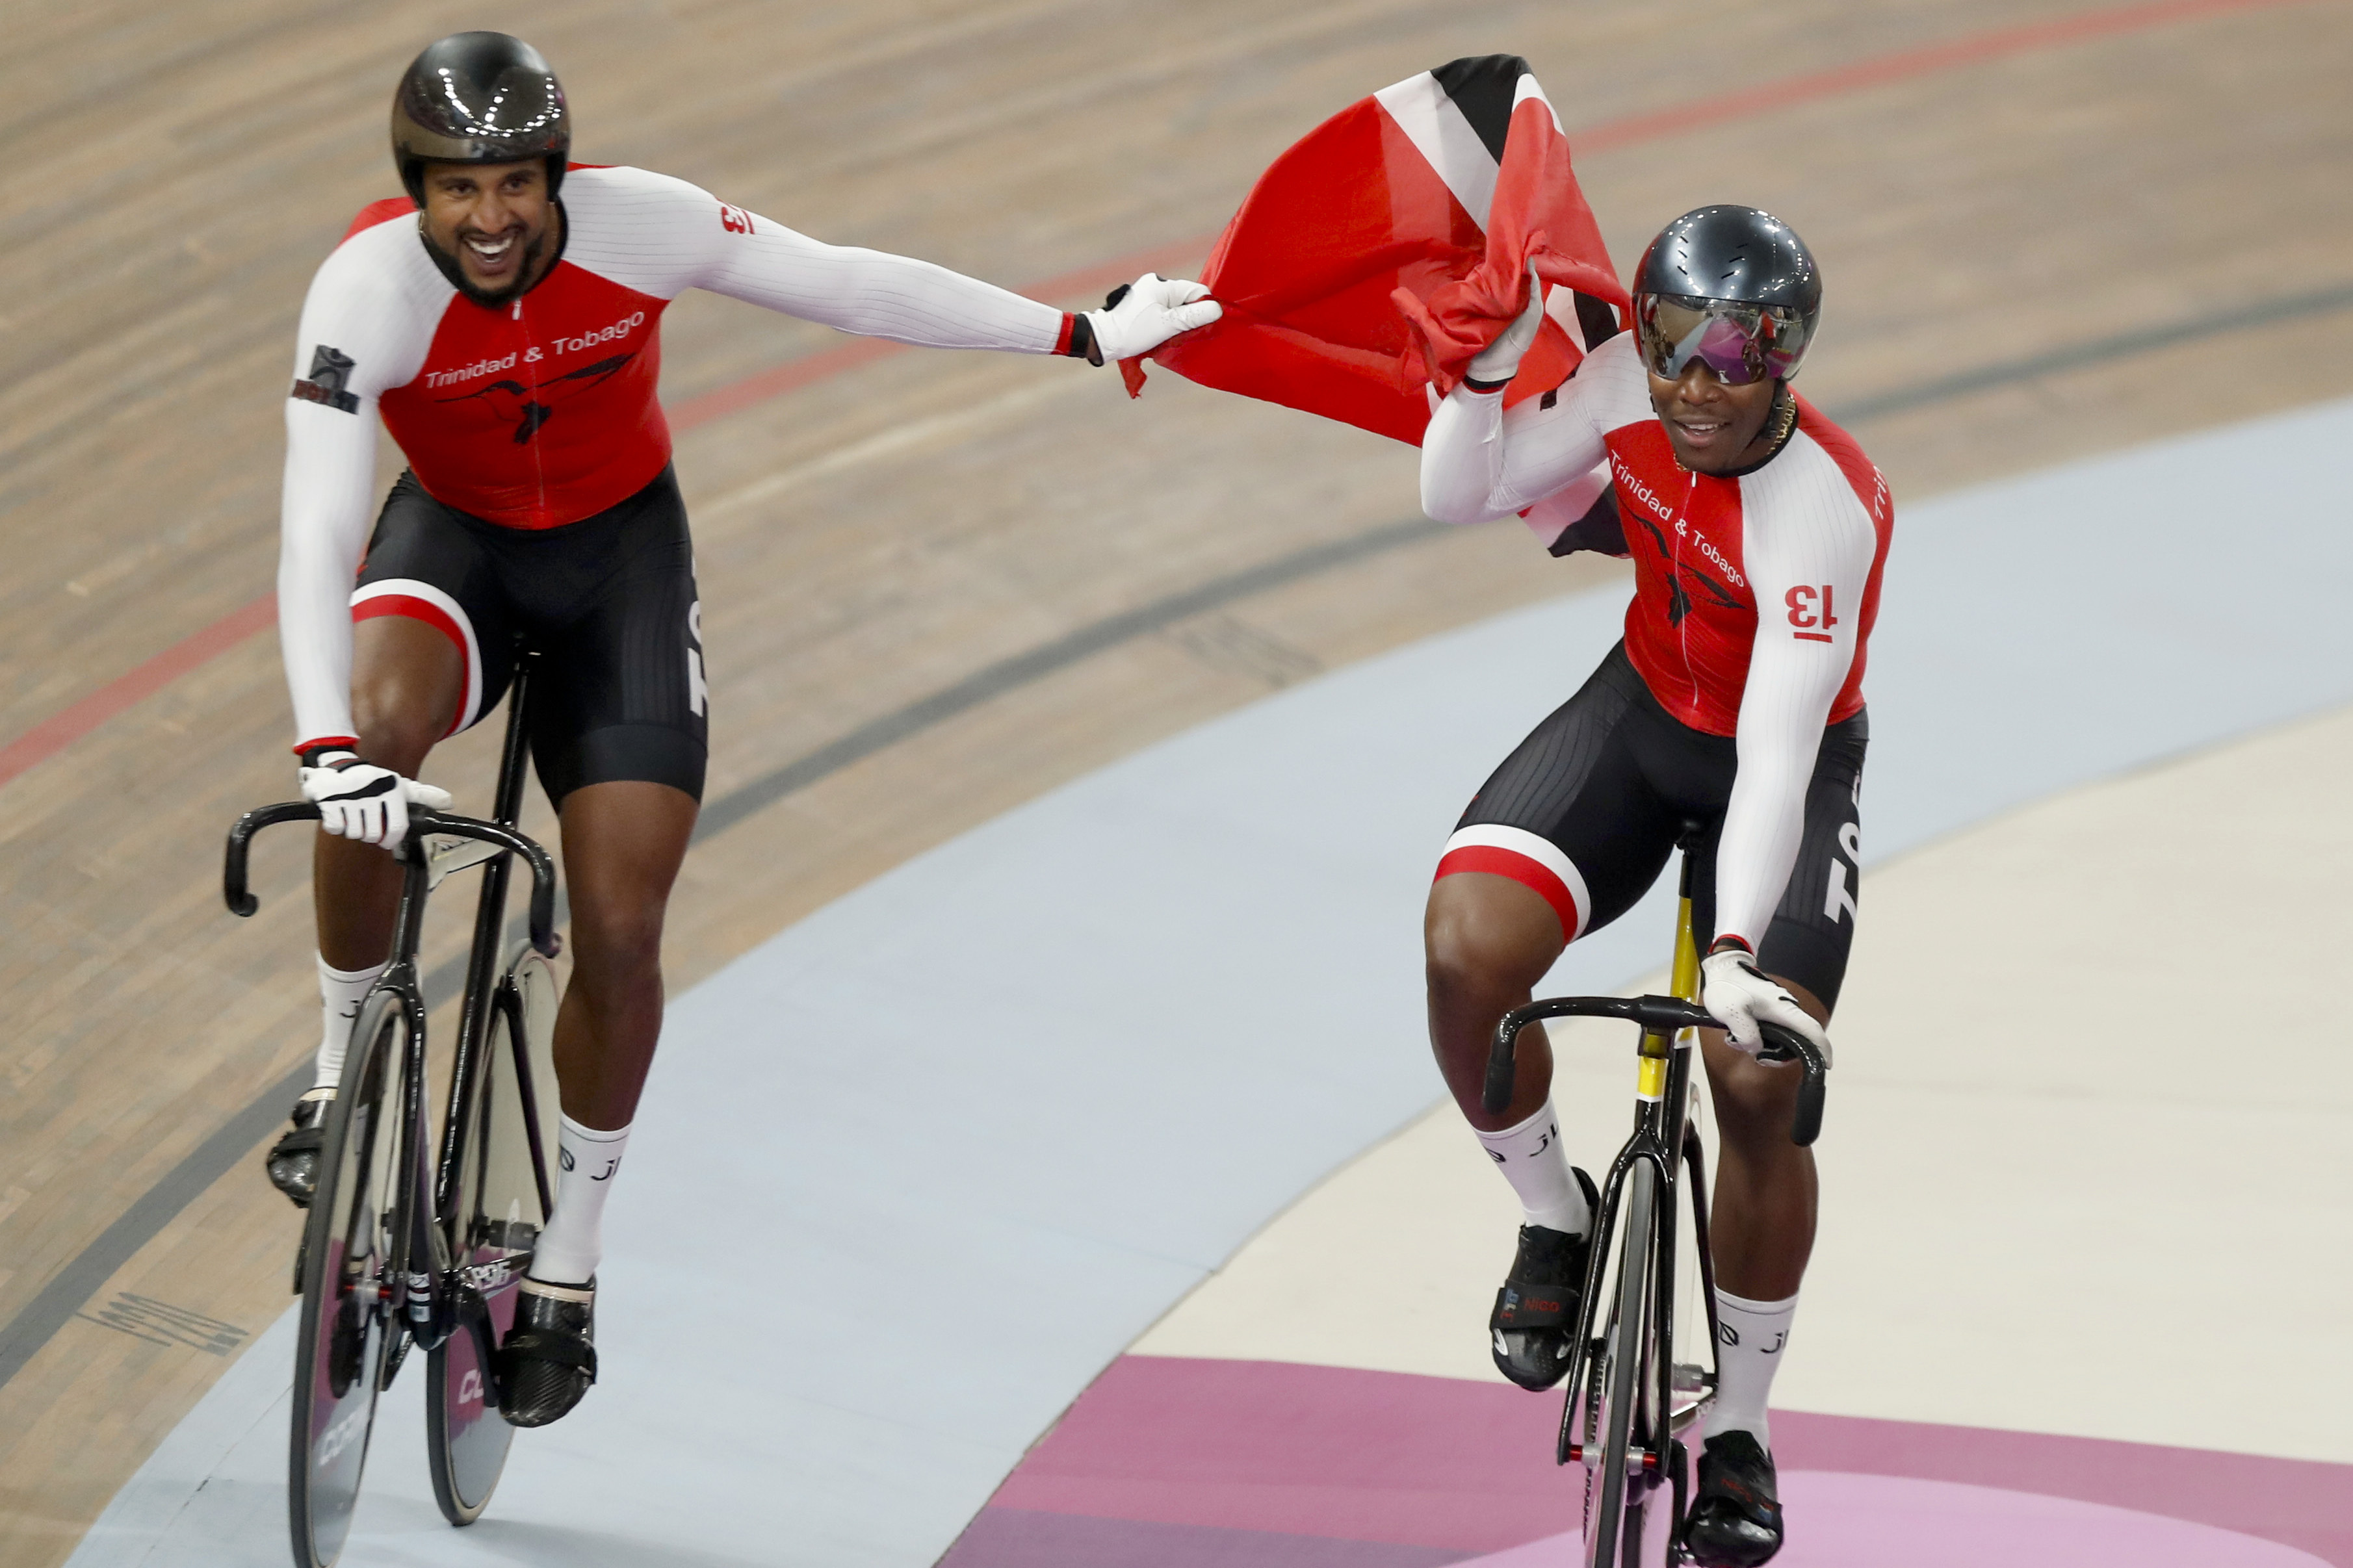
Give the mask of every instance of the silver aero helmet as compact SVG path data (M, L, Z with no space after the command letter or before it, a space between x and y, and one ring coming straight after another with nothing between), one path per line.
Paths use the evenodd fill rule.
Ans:
M1656 375L1676 380L1695 362L1704 363L1727 384L1746 384L1768 377L1783 381L1794 375L1815 333L1822 295L1819 271L1808 248L1792 230L1767 213L1743 205L1711 205L1687 213L1668 225L1645 251L1631 290L1637 345L1647 368Z
M499 32L471 31L444 37L419 54L404 73L391 110L391 141L396 165L410 196L423 205L423 165L429 161L490 164L536 157L545 160L550 195L560 186L570 145L568 115L562 86L539 53L518 38Z

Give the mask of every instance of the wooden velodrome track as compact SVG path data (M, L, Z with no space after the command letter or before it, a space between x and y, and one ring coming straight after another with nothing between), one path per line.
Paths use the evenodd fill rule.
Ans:
M177 6L23 0L0 64L10 155L0 168L0 489L9 569L0 578L0 1563L52 1564L245 1339L281 1311L295 1220L255 1160L316 1032L302 847L291 833L259 856L260 918L235 922L217 898L218 836L237 809L291 793L289 718L262 596L272 583L282 388L306 279L361 204L394 191L382 124L394 72L425 40L464 26L529 36L563 72L578 120L576 156L673 172L819 237L906 251L1075 305L1145 266L1188 270L1266 160L1327 112L1409 72L1468 52L1526 54L1570 126L1587 190L1622 269L1661 221L1705 200L1755 201L1789 218L1824 259L1830 303L1805 389L1857 431L1905 498L2342 394L2353 351L2352 8L2337 0L2209 0L2134 6L1992 0L1658 7L1634 2L1015 0L364 7L248 0ZM1553 563L1509 527L1448 534L1414 523L1413 454L1362 434L1155 376L1139 405L1107 373L1005 356L866 353L822 330L701 295L670 312L667 389L697 531L715 722L705 829L670 920L669 973L681 987L878 871L1044 789L1290 680L1588 581L1609 564ZM444 748L428 774L480 805L491 743L480 732ZM1269 781L1269 810L1310 810L1321 781Z

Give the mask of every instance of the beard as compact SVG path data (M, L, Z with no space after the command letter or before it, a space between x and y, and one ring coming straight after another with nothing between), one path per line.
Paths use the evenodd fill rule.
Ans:
M498 308L512 302L538 280L542 262L561 216L554 219L526 243L513 279L494 289L485 289L470 280L460 258L439 246L419 216L418 235L427 251L443 275L468 300L486 308Z

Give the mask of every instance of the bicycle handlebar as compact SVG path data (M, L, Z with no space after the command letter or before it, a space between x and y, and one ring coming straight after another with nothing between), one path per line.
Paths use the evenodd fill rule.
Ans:
M531 945L550 959L559 951L553 927L556 872L548 851L530 837L501 825L412 805L409 810L410 831L403 850L407 856L423 857L422 836L428 832L485 841L522 857L530 867L533 883L528 910ZM224 899L231 913L250 918L259 905L248 888L248 862L250 841L259 830L289 821L319 819L321 807L307 802L287 802L247 811L231 827L227 841L224 872Z
M1535 1001L1504 1016L1491 1046L1482 1100L1489 1115L1501 1115L1510 1102L1515 1077L1515 1042L1519 1032L1531 1023L1559 1016L1609 1017L1639 1024L1647 1030L1668 1034L1686 1027L1717 1028L1722 1026L1703 1006L1675 997L1647 994L1632 997L1559 997ZM1803 1073L1792 1125L1791 1141L1799 1147L1810 1146L1819 1137L1825 1110L1827 1064L1813 1043L1791 1029L1759 1020L1764 1043L1758 1060L1799 1060Z

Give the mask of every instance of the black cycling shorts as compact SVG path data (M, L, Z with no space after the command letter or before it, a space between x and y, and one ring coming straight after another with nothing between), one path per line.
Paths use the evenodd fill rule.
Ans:
M1440 871L1490 870L1523 880L1551 900L1574 936L1601 929L1635 904L1662 870L1687 821L1701 829L1693 855L1694 929L1704 950L1713 931L1716 844L1736 770L1736 742L1692 729L1666 712L1636 672L1620 644L1577 693L1540 724L1488 779L1461 819ZM1864 712L1827 727L1807 794L1801 845L1787 887L1761 943L1757 960L1767 973L1801 984L1830 1007L1840 993L1855 926L1860 788L1868 730Z
M667 468L642 490L603 512L557 528L533 531L500 526L448 507L427 493L410 472L399 476L379 517L353 600L354 619L395 614L424 621L448 636L466 660L466 684L449 733L465 729L492 710L512 678L518 637L539 652L526 725L542 786L555 804L584 784L643 780L672 785L701 800L707 762L707 693L700 642L699 605L686 513L673 473Z

